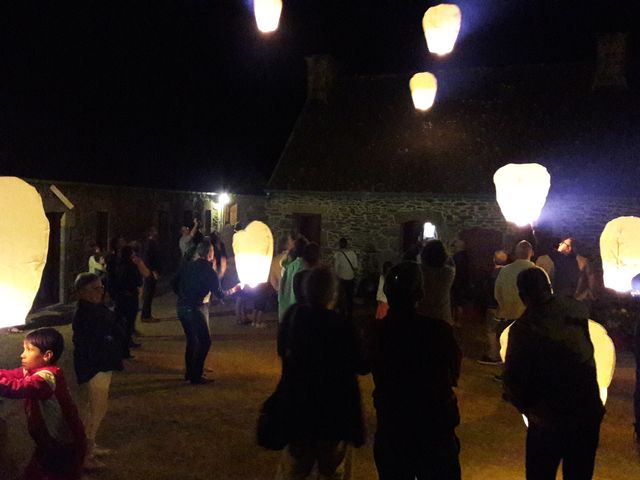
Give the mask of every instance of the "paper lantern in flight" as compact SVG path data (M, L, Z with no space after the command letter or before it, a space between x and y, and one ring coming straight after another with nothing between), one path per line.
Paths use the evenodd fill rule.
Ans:
M437 90L437 80L435 76L428 72L422 72L414 75L410 81L410 88L414 106L418 110L425 111L430 109L434 102Z
M260 221L252 221L246 228L235 233L233 237L233 250L235 254L235 260L236 268L240 282L249 286L254 287L267 281L273 256L273 236L268 226Z
M615 369L616 361L615 347L605 328L599 323L589 319L588 324L589 335L594 348L594 358L596 369L596 373L600 396L603 405L606 404L608 393L608 388L612 380ZM500 355L503 361L506 361L509 333L513 323L503 331L500 337ZM524 422L528 427L528 419L523 415Z
M621 292L629 292L632 288L632 279L640 273L640 217L626 216L617 218L607 223L600 237L600 249L603 271L603 279L605 287Z
M423 28L428 48L430 52L441 56L451 53L453 49L460 30L461 20L461 12L459 7L454 4L441 4L428 9L423 18Z
M536 163L526 164L507 164L496 171L493 178L496 189L496 198L505 219L521 227L534 223L538 218L545 204L550 185L550 175L545 167Z
M14 326L24 324L27 315L30 310L39 287L47 256L49 237L49 223L44 211L41 197L33 186L16 177L0 177L0 303L2 310L0 317L0 327Z
M254 0L254 13L258 29L264 33L269 33L277 30L282 9L282 0Z

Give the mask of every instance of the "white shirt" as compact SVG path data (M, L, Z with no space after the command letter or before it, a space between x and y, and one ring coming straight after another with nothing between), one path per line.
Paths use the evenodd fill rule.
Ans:
M357 257L354 251L349 249L339 249L334 255L334 265L337 277L341 280L353 280L355 276L355 272L358 268L358 262Z
M517 278L519 273L527 269L537 267L534 263L528 260L518 259L512 263L501 268L496 280L494 294L499 306L495 317L507 320L516 320L523 314L526 308L519 296L517 285Z

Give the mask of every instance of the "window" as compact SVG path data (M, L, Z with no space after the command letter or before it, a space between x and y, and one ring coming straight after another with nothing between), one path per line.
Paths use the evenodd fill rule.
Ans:
M310 241L316 242L319 245L321 245L321 215L317 214L307 214L297 213L294 214L295 230L300 234L305 236Z

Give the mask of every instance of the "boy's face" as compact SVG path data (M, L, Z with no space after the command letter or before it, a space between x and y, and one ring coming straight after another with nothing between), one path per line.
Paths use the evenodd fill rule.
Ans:
M20 357L22 366L25 370L31 370L43 367L50 364L54 354L49 350L43 353L40 349L29 342L23 341L24 349Z

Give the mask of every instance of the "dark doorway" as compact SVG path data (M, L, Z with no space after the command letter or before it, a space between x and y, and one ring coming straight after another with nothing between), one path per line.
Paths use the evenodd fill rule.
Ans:
M109 213L106 211L97 211L96 214L96 232L95 241L97 246L99 246L101 250L105 250L108 246L109 230Z
M478 227L474 227L463 231L458 234L459 238L465 242L467 252L469 259L470 281L477 289L481 289L493 269L493 255L495 251L503 248L503 236L502 232L496 230ZM478 291L477 295L482 295Z
M195 217L193 211L191 210L184 210L183 213L182 218L182 222L181 226L185 226L190 227L193 225L193 221Z
M317 214L294 214L295 224L295 228L298 233L305 236L310 241L315 242L319 245L321 245L321 215Z
M423 234L424 222L416 220L413 220L402 223L402 254L406 253L411 249L416 247L423 239Z
M212 221L211 210L205 210L204 219L204 232L202 233L209 234L212 232Z
M60 268L61 246L61 223L63 212L48 212L46 214L50 226L49 241L47 257L39 289L36 295L32 309L37 309L60 302Z

